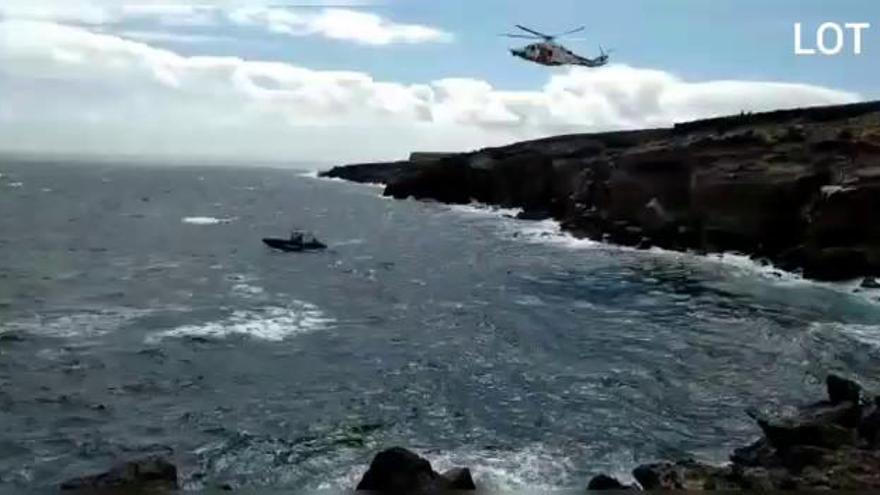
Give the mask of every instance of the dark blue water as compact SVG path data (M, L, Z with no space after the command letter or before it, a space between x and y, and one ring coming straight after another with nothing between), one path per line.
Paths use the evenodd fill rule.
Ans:
M108 166L0 162L0 483L0 487L41 487L147 453L165 453L177 460L188 489L212 486L350 488L376 450L398 444L416 449L441 467L462 463L473 468L478 481L493 487L581 488L596 471L626 474L636 463L688 455L714 462L758 434L743 411L750 406L819 398L824 374L836 370L875 386L880 366L880 304L845 288L804 282L731 256L720 260L660 252L637 252L570 240L555 233L552 224L520 222L476 209L380 198L377 188L308 178L293 170ZM282 254L263 247L260 237L284 234L293 226L312 230L331 247L324 253Z

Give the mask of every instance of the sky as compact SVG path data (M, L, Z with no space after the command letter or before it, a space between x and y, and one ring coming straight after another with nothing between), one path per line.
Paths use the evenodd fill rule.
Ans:
M0 0L0 152L116 156L168 159L331 163L405 158L412 151L466 150L555 134L662 126L681 121L738 112L880 99L880 3L875 0L530 0L384 0L312 1ZM573 51L595 57L601 47L613 49L611 65L597 69L539 66L511 56L508 49L529 42L500 36L518 23L552 34L586 25L585 31L560 40ZM853 36L847 32L845 50L838 55L796 56L793 23L802 23L802 47L816 46L816 27L825 22L866 22L860 56L852 53Z

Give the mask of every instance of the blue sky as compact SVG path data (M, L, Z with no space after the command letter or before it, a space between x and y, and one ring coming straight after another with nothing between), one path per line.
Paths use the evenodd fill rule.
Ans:
M880 98L880 3L873 0L616 0L612 1L574 0L546 1L512 0L398 0L362 8L399 22L432 25L455 34L454 43L398 45L379 50L342 41L308 38L291 39L283 35L269 35L259 30L202 29L193 31L223 32L239 39L201 45L165 43L187 53L227 53L259 59L282 60L314 68L364 70L384 79L414 83L451 76L481 78L499 86L523 90L543 83L550 68L532 66L508 56L506 48L518 45L518 41L501 37L497 34L515 31L514 24L520 23L545 32L559 32L585 24L587 31L566 44L576 52L595 53L599 44L616 49L615 59L634 66L664 69L690 79L723 79L786 80L843 88ZM866 31L863 55L799 57L793 54L793 22L803 22L805 43L813 41L815 28L823 22L872 22L872 28Z
M678 121L729 113L880 98L880 4L873 0L542 0L392 0L356 7L284 7L285 1L193 0L1 0L0 7L0 151L280 159L294 156L306 159L348 160L398 158L413 149L469 149L562 132L585 132L672 124ZM518 22L551 34L584 25L587 30L562 41L572 50L592 57L600 44L614 49L612 64L600 69L537 66L511 56L507 49L528 42L498 36ZM862 55L799 57L794 54L793 23L803 23L805 44L813 46L816 26L825 21L872 23L864 35Z

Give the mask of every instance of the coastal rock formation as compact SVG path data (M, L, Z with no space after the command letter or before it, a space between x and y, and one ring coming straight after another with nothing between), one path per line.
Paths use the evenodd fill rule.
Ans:
M807 278L838 280L880 274L880 101L735 116L677 124L674 128L560 136L469 152L394 163L357 165L335 168L321 175L358 181L386 183L386 197L428 199L451 203L477 202L524 209L523 219L553 218L574 235L631 246L706 251L736 251L767 259L786 269L801 269Z
M831 374L826 381L827 399L796 408L749 412L763 432L763 437L750 445L735 450L730 457L730 463L722 466L709 465L690 459L652 463L638 466L632 473L639 486L626 485L612 477L600 473L590 480L586 489L593 491L638 491L710 491L841 490L867 492L880 491L880 445L877 441L880 428L880 396L866 400L858 383ZM386 493L440 493L461 490L476 490L469 469L455 469L443 474L435 473L428 461L405 449L396 447L377 454L356 489Z
M123 490L139 493L164 493L178 490L178 475L176 466L165 459L157 456L147 458L120 464L113 467L108 471L104 473L76 478L63 482L60 486L60 490L86 493L118 493Z
M441 474L434 471L427 460L408 450L398 447L394 447L381 452L375 456L368 470L363 476L356 489L360 491L368 491L395 494L434 494L455 491L475 490L476 488L469 470L465 468L456 468Z
M877 448L876 440L880 417L879 397L867 402L862 400L859 384L833 375L826 380L828 400L797 408L793 411L751 412L764 434L763 438L748 446L735 450L731 457L731 464L724 466L712 466L689 460L642 465L633 470L633 475L644 490L811 490L822 489L875 491L880 489L880 452Z

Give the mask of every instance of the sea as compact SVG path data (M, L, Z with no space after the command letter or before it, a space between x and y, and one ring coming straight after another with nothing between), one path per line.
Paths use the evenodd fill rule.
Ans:
M178 166L20 161L0 160L0 488L18 490L49 488L68 478L103 471L115 463L158 453L176 462L184 490L216 488L334 490L352 489L376 452L391 446L405 446L428 458L436 469L470 466L478 485L498 491L583 489L592 475L603 472L631 481L630 470L640 463L686 457L723 463L732 449L756 439L760 432L746 414L748 408L770 408L822 399L826 373L840 373L880 392L880 294L858 288L858 283L815 283L733 253L707 256L658 250L641 251L570 238L553 221L516 221L514 211L382 198L382 187L316 178L316 173L289 168ZM264 247L261 237L286 236L293 229L310 230L330 247L323 252L283 253Z

